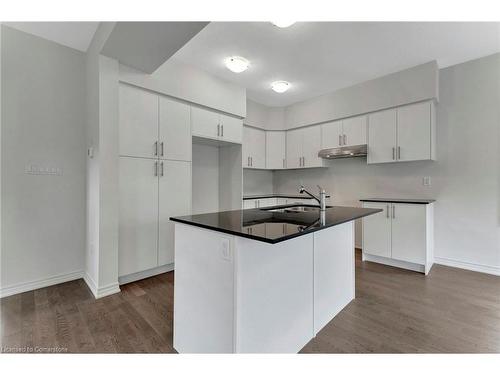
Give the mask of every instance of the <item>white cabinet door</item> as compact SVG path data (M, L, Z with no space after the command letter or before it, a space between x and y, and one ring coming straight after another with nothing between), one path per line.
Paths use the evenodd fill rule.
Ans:
M220 114L220 126L221 124L220 132L220 136L222 140L233 143L242 144L242 137L243 125L242 120L237 118Z
M219 114L211 111L196 107L191 107L191 113L192 135L205 138L217 139L219 136L218 132L220 119Z
M322 141L321 148L324 149L341 147L343 143L342 142L342 121L340 120L321 125L322 129Z
M255 200L250 199L246 199L244 200L243 201L243 209L250 209L255 208Z
M400 161L425 160L431 159L431 102L424 102L398 108L397 113L397 159Z
M302 129L303 151L302 167L318 167L323 166L323 159L317 156L321 148L321 125L307 127Z
M302 149L303 151L302 142L302 129L296 129L294 130L290 130L286 132L286 157L287 161L286 162L287 168L301 168L301 162L303 154Z
M366 208L383 209L383 211L366 217L362 219L363 231L363 252L367 254L391 258L391 214L390 216L391 207L391 203L383 203L365 202L362 206Z
M158 161L151 159L120 157L119 166L119 276L127 275L156 267L158 259L157 243L158 237L158 178L155 171Z
M342 121L342 130L343 128L342 142L344 146L348 146L366 144L366 136L367 120L367 116L359 116L355 117L349 118Z
M251 168L257 168L262 169L266 168L266 136L265 131L258 129L252 129L253 133L252 141L251 146Z
M368 164L377 163L395 162L396 144L396 110L393 109L383 111L374 113L368 116Z
M282 169L286 168L286 133L283 131L266 131L266 169Z
M158 139L158 96L146 91L126 85L119 85L119 153L122 156L151 157L156 157L156 143Z
M159 143L160 141L159 154L160 158L166 159L191 161L191 151L192 143L191 134L190 107L186 104L163 97L159 98Z
M174 262L174 223L169 220L170 217L188 215L191 213L191 162L166 160L161 160L159 171L159 233L158 256L158 266L169 264Z
M392 219L392 258L395 259L420 264L425 264L426 254L426 205L410 204L398 204L392 204L393 210L391 213Z
M243 167L248 168L257 168L264 169L266 160L265 154L266 142L266 136L265 131L251 127L245 126L243 131L244 133L243 137L242 154L242 161Z
M242 148L242 166L245 168L250 167L251 163L250 164L251 150L252 152L253 135L252 128L248 127L249 126L245 126L243 127Z

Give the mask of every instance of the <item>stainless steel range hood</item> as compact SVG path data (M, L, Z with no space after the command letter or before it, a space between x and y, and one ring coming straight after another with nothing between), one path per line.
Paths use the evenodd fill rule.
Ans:
M367 144L362 145L346 146L342 147L325 149L319 151L318 156L322 158L329 159L346 158L367 156Z

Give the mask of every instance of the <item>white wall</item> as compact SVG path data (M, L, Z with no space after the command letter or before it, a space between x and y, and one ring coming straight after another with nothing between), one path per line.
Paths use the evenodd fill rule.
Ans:
M215 146L199 144L194 143L192 149L192 193L193 197L192 204L192 208L193 214L197 214L211 212L215 212L219 210L219 149Z
M84 266L85 214L85 58L83 53L25 33L2 26L2 144L1 149L2 197L1 289L4 295L31 289L35 287L81 277ZM63 174L59 176L26 174L24 169L31 164L46 167L61 168Z
M176 59L170 59L151 75L133 69L124 65L120 65L120 79L121 81L177 98L206 107L237 116L241 118L246 116L246 89L229 82L220 79L194 67L175 60Z
M273 171L267 170L263 170L243 169L243 195L271 194L274 192L273 179Z
M100 55L99 53L113 27L114 23L101 23L93 38L86 55L86 82L87 86L86 99L86 142L87 148L93 148L93 158L87 157L87 207L85 258L85 281L96 297L101 297L119 291L118 278L118 201L119 194L118 183L118 76L119 69L117 61Z
M371 80L286 107L285 112L285 121L287 129L320 123L401 105L426 100L439 98L438 83L438 68L435 60L418 66Z
M245 125L248 125L266 130L285 130L285 107L269 107L251 100L247 99L246 104L246 116L243 121Z
M440 101L437 107L437 161L429 161L379 165L367 165L365 158L330 161L330 168L274 172L275 192L293 192L302 183L314 190L318 182L332 195L334 204L357 205L360 198L373 197L412 197L435 198L435 255L438 262L500 274L500 248L499 183L500 159L499 155L500 125L499 105L500 101L500 54L439 70ZM428 188L422 185L423 176L431 176L432 185ZM356 244L361 244L359 223L356 228Z

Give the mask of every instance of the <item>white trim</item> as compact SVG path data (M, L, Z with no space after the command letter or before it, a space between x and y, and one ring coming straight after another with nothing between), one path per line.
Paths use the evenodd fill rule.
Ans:
M423 265L399 260L367 254L363 252L362 255L362 261L369 261L386 265L405 269L422 273L425 273L425 266Z
M147 278L158 275L164 273L169 272L174 270L174 263L169 264L158 267L144 271L139 272L127 275L121 276L118 279L119 285L127 284L128 283Z
M104 297L113 294L118 293L121 291L117 282L109 284L109 285L102 287L97 287L97 285L94 279L87 273L85 273L83 277L84 280L89 288L96 299Z
M81 270L68 273L54 276L47 278L34 281L20 283L6 287L0 288L0 298L38 289L62 283L79 279L83 277L83 272L84 271Z
M97 292L97 285L93 278L86 272L85 272L83 276L83 278L85 282L93 294L95 296Z
M434 263L446 266L463 269L478 272L500 276L500 267L472 263L445 258L439 257L434 257Z

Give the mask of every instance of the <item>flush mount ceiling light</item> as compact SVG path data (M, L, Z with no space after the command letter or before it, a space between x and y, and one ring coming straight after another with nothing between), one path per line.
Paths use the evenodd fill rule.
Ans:
M296 22L294 21L285 21L281 20L283 21L271 22L271 23L277 27L282 28L286 28L291 26Z
M233 72L238 73L240 73L248 69L250 62L246 59L240 56L229 56L231 57L227 57L224 61L227 68Z
M290 88L290 83L286 81L276 81L271 84L272 91L273 90L278 93L283 93L286 91Z

